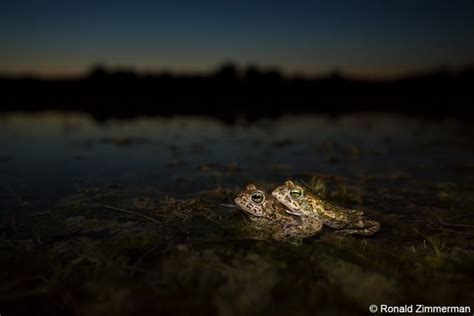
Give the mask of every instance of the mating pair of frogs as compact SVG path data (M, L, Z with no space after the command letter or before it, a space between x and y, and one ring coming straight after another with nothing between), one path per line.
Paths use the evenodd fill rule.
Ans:
M301 239L312 236L320 232L324 225L333 228L336 234L346 235L355 234L366 236L374 235L380 228L380 223L365 218L362 211L346 209L324 201L307 189L290 181L286 181L283 185L276 188L271 195L251 184L235 198L236 205L248 214L251 220L261 227L268 228L272 233L274 239L284 240L290 237Z

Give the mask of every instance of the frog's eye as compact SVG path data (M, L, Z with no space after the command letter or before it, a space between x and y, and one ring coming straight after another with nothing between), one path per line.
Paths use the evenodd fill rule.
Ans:
M251 198L253 202L258 203L258 204L263 202L264 198L263 194L259 192L256 192L252 194Z
M290 191L290 196L293 198L300 198L302 195L302 191L298 189L294 189Z

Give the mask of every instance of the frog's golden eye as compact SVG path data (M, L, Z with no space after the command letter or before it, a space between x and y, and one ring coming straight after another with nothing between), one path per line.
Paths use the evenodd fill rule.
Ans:
M263 194L259 192L256 192L252 194L251 198L253 202L258 203L258 204L263 202L264 198Z
M302 191L298 189L292 189L290 192L290 196L293 198L300 198L302 195Z

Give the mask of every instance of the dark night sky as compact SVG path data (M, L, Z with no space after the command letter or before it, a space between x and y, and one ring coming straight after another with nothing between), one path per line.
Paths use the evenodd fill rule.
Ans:
M81 73L95 62L103 62L111 66L130 66L142 70L205 71L226 60L232 60L242 65L252 62L264 66L275 65L288 72L319 73L337 68L351 74L384 76L445 65L457 67L474 62L474 1L424 1L420 0L402 1L261 1L173 1L165 2L148 0L123 2L73 1L3 1L0 6L0 72L14 73L33 72L45 75Z

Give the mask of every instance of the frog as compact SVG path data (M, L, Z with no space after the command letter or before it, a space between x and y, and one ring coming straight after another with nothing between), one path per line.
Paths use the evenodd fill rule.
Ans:
M238 194L234 201L238 208L245 212L251 221L255 224L258 229L266 230L271 232L273 239L281 241L293 238L299 240L318 234L322 230L323 223L319 218L313 217L303 217L292 214L279 202L270 194L258 188L253 184L248 184L244 191Z
M335 230L334 233L340 235L352 235L371 236L380 230L380 223L365 217L363 211L344 208L323 200L308 188L288 180L282 185L275 188L272 192L272 196L278 201L285 206L285 209L289 214L299 216L303 218L311 217L321 219L323 224Z

